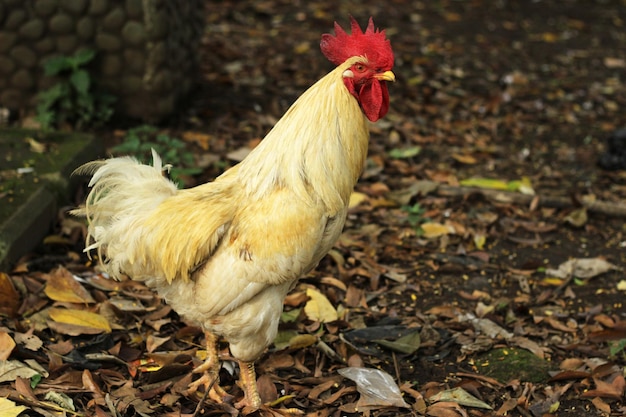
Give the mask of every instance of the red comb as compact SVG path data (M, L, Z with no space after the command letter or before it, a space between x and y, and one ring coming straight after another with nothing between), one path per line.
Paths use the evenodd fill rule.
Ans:
M340 25L335 21L334 26L336 35L327 34L323 34L320 45L323 54L335 65L339 65L344 62L349 58L355 56L365 56L379 68L390 69L393 65L393 54L389 40L386 39L384 30L375 29L372 16L364 33L357 22L351 15L351 33L349 36Z

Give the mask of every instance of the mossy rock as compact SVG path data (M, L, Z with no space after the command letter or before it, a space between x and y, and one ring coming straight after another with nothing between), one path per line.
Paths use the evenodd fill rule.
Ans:
M529 382L538 383L547 381L550 377L549 372L552 368L552 364L545 360L524 349L508 348L498 348L490 351L475 360L476 367L479 373L494 378L502 383L506 383L512 380L517 379L523 382Z
M20 256L36 247L49 231L57 215L57 208L62 204L67 204L72 190L79 180L70 180L71 172L82 163L98 158L103 155L103 144L92 135L75 133L43 133L38 131L18 129L0 129L0 156L2 164L0 171L0 268L6 268Z

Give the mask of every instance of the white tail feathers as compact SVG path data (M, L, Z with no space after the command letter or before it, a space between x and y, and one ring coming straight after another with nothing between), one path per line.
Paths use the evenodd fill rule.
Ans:
M92 189L87 197L85 206L72 212L78 215L85 216L88 221L88 234L86 251L97 250L99 257L108 273L117 279L122 272L131 273L138 246L144 232L141 223L161 202L177 193L177 186L162 175L162 171L169 168L169 165L163 166L158 154L152 149L153 166L142 164L132 157L122 157L88 163L78 168L74 174L93 174L89 185Z

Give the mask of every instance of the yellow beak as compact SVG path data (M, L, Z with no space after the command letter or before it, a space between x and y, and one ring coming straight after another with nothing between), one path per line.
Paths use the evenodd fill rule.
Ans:
M374 76L376 79L381 80L387 81L394 82L396 81L395 74L391 71L385 71L384 73L376 74Z

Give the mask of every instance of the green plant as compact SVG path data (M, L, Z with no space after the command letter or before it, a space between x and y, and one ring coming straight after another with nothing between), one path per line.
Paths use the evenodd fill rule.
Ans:
M46 76L57 77L58 82L47 90L42 92L38 95L37 114L37 119L41 124L43 128L48 129L68 122L79 129L88 126L97 126L109 120L113 113L113 107L114 97L96 90L91 76L85 67L95 58L95 51L88 49L77 51L73 56L59 56L48 59L44 64L44 72Z
M127 131L122 143L112 148L113 153L118 153L132 155L142 162L147 163L151 163L151 150L154 149L162 159L164 164L171 164L170 175L171 179L181 185L181 176L199 174L202 170L198 168L194 167L195 160L192 152L187 149L186 143L179 139L163 133L159 133L156 127L148 125L143 125Z
M623 356L626 355L626 339L621 339L608 344L609 345L609 355L611 358L615 358L620 352Z
M407 222L419 232L421 232L420 225L428 220L428 219L423 216L426 210L419 203L415 203L413 206L408 205L402 206L401 209L407 213Z

